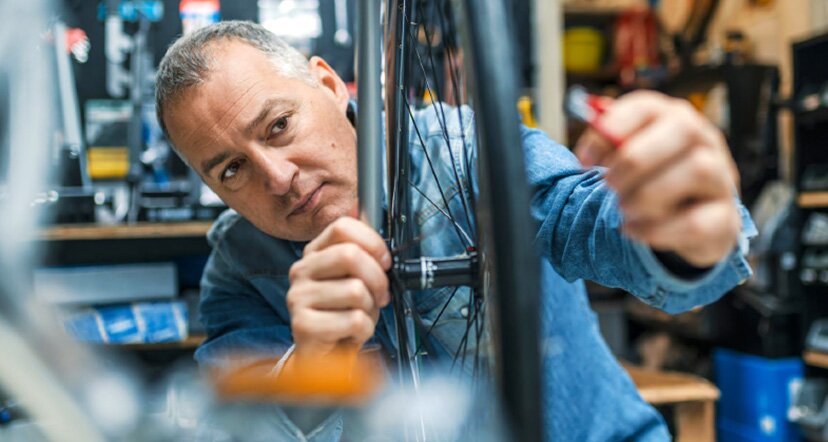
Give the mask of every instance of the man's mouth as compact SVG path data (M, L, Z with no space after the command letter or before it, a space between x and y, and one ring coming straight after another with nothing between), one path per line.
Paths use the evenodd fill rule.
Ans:
M324 186L324 182L311 192L307 194L301 199L297 202L293 209L289 214L288 217L290 217L304 213L305 213L313 209L319 203L322 187Z

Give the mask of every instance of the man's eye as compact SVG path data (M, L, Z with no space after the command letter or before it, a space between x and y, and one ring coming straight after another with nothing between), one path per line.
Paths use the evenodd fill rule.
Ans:
M231 179L237 174L241 165L241 161L234 161L227 166L222 173L220 178L222 182L227 181L225 180Z
M289 116L282 116L275 121L271 128L270 134L268 135L273 136L277 135L283 131L287 128L288 124Z

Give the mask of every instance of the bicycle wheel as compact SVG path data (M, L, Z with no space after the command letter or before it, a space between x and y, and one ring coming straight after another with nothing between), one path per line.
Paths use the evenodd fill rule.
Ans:
M539 321L539 262L532 245L533 235L516 103L517 91L508 19L501 0L388 0L385 9L385 100L388 172L388 236L395 258L392 285L401 376L416 385L419 368L430 360L449 357L452 367L477 379L491 380L500 398L514 440L538 440L542 439L540 384Z

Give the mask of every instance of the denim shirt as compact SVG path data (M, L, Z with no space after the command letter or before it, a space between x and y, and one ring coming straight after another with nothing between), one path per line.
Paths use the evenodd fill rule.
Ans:
M522 141L527 177L531 190L531 214L537 225L534 245L542 255L542 299L543 396L546 434L556 440L664 440L670 438L658 412L645 403L600 336L595 314L590 310L583 279L623 289L649 304L672 314L713 302L752 274L742 252L737 249L705 273L690 280L674 275L646 245L630 240L621 234L622 215L618 208L616 194L602 181L603 169L584 170L569 149L550 140L542 131L522 128ZM200 311L209 338L195 353L201 366L227 367L229 355L245 354L277 358L292 346L289 314L285 300L290 266L300 257L304 244L277 239L264 233L232 210L221 215L207 235L213 249L202 279ZM451 212L464 232L473 235L474 220L466 218L462 199L477 191L475 129L472 111L445 107L446 123L451 149L446 149L444 133L433 106L414 113L413 119L420 131L410 130L412 183L418 189L411 192L416 235L422 237L419 245L422 256L454 256L466 251L461 236L443 212ZM453 354L465 330L469 298L463 287L452 298L433 330L432 344L438 353ZM415 306L427 325L431 324L452 292L449 288L415 292ZM338 440L343 426L335 414L306 436L284 418L285 437L302 440ZM393 318L388 307L382 310L375 337L389 353L394 353ZM742 217L742 240L756 233L746 209L737 201ZM439 193L441 187L449 208Z

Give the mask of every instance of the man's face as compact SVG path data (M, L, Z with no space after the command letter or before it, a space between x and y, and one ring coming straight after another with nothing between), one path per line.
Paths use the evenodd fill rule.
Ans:
M188 89L168 106L165 119L173 143L210 188L218 194L224 202L266 233L279 238L298 241L310 240L338 217L356 214L357 190L355 131L346 116L348 95L343 82L323 60L312 58L308 67L319 85L279 74L269 57L253 47L238 41L225 41L210 46L215 62L206 82Z

